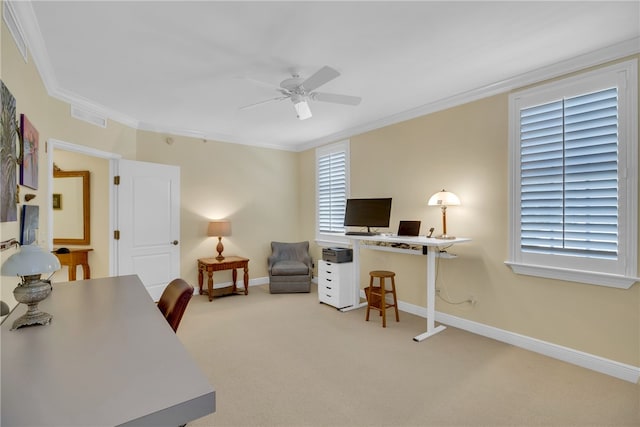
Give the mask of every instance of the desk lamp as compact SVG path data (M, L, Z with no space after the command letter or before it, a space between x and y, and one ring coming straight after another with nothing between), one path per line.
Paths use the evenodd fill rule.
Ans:
M2 276L20 276L22 281L13 292L15 298L18 302L28 305L28 310L24 315L14 321L12 330L24 326L48 324L52 318L50 314L40 311L38 307L39 302L47 298L51 292L51 284L49 280L40 280L41 273L51 273L59 270L61 266L57 257L35 245L23 245L19 252L10 256L2 266L1 271Z
M209 222L208 230L208 236L218 236L218 243L216 247L218 254L219 255L215 258L219 261L221 261L225 258L222 253L224 249L223 245L221 241L223 236L231 236L231 225L230 221L226 220L217 220Z
M428 201L428 206L441 206L442 214L442 222L443 234L435 238L440 239L447 239L445 240L455 239L455 236L447 235L446 220L446 212L447 206L453 206L460 205L460 199L454 193L448 192L443 189L443 190L431 196Z

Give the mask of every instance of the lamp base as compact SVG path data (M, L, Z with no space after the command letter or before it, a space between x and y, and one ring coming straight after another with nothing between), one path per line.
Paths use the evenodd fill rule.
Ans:
M38 307L39 302L48 297L51 292L51 282L40 279L40 275L25 276L25 283L19 285L15 288L13 293L16 301L26 304L28 308L26 313L22 316L13 322L12 329L17 329L23 326L40 325L47 325L52 319L52 315L41 311Z
M216 260L220 261L224 260L225 257L222 254L224 247L221 241L222 237L218 237L218 243L216 247L216 251L218 252L218 257L217 255Z
M35 312L30 313L29 311L25 314L19 318L15 320L12 326L11 330L17 329L24 326L41 325L46 325L50 323L53 317L49 313L43 312L38 309L36 304Z
M447 240L452 240L456 238L457 237L445 234L443 234L435 237L436 239Z

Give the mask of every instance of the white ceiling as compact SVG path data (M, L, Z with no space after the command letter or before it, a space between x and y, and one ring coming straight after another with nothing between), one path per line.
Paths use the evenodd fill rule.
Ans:
M534 70L549 69L556 64L620 45L627 51L640 51L640 1L500 2L380 2L306 2L228 2L214 1L186 2L158 1L78 2L30 1L31 9L17 3L33 22L24 25L37 64L51 91L79 105L134 124L137 128L289 150L299 150L412 117L468 97L509 89L505 82L514 82ZM294 71L306 78L326 64L342 74L318 90L363 97L361 105L353 107L312 101L312 119L298 121L290 100L267 103L254 108L238 110L242 106L278 96L278 91L256 81L276 86Z

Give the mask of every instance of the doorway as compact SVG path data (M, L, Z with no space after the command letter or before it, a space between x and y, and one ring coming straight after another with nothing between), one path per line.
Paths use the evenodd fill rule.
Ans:
M91 248L90 256L91 262L91 277L99 277L112 276L116 274L115 262L116 256L116 250L112 238L114 219L114 203L115 197L112 183L117 161L122 157L120 155L62 141L51 139L47 141L48 167L48 191L47 195L48 227L48 237L47 241L51 251L62 246L70 248ZM88 244L79 246L63 245L59 244L53 245L54 239L59 237L54 235L56 216L60 217L61 211L54 212L53 203L54 185L54 164L64 170L88 170L91 174L91 213L90 217L91 225L94 231L91 235L91 240ZM63 282L69 279L67 267L63 267L60 271L56 272L52 278L53 282ZM65 200L61 206L65 208ZM78 278L84 277L79 273Z

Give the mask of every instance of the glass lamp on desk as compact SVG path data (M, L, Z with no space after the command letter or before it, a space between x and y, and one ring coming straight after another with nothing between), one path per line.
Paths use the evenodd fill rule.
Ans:
M34 245L26 245L21 247L20 251L9 257L2 266L1 271L2 276L21 276L21 282L14 290L14 296L17 301L27 305L28 309L26 314L15 320L12 330L24 326L48 324L52 318L50 314L41 311L38 307L39 302L47 298L51 292L51 284L49 280L41 280L41 274L55 272L61 268L59 261L54 255Z
M431 196L428 201L428 206L441 206L442 214L442 223L443 231L442 235L435 237L438 239L443 239L450 240L455 239L455 236L447 235L446 212L448 206L456 206L461 204L459 198L454 194L443 189L443 190Z

